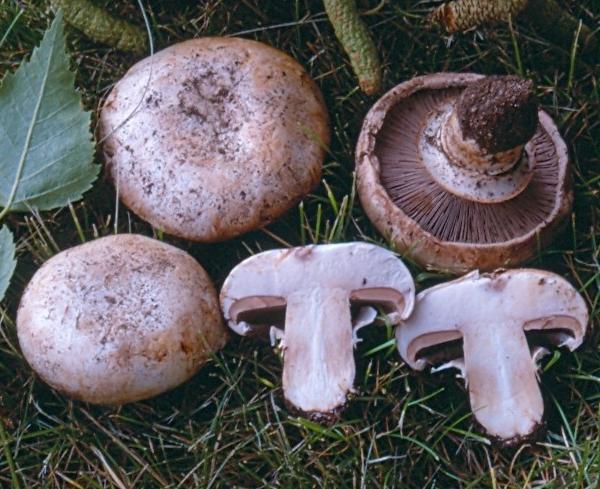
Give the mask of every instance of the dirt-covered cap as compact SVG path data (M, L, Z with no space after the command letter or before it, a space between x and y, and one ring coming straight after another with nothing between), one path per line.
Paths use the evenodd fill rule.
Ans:
M283 52L258 42L237 38L200 38L174 45L135 64L114 87L101 110L100 128L108 171L115 183L120 198L130 209L156 227L179 237L206 242L224 240L268 224L294 205L318 184L326 146L329 142L328 116L320 91L299 63Z

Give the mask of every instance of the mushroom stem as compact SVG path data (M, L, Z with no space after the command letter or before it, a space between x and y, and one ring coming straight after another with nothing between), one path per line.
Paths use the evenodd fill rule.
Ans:
M453 164L486 175L500 175L513 169L521 159L525 144L533 137L538 125L538 109L531 80L524 80L515 76L490 76L473 83L466 88L458 99L442 127L440 135L444 151Z
M283 389L286 400L304 413L317 413L321 416L330 413L334 415L337 409L345 404L347 395L352 389L355 372L353 353L352 324L349 299L347 290L336 288L315 288L311 290L301 290L288 296L285 321L285 340L283 378Z
M458 120L456 106L450 113L441 128L440 138L443 150L451 163L462 169L493 176L505 173L511 170L520 160L522 156L524 145L518 145L513 148L493 154L481 148L473 139L465 137Z
M537 379L536 361L532 358L525 334L520 326L491 325L486 327L475 326L464 333L463 342L466 379L468 381L471 407L475 417L488 433L506 440L529 435L542 420L544 407Z

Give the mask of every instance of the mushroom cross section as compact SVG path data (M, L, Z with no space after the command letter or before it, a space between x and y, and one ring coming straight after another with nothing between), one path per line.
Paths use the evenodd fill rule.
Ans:
M477 420L491 436L509 443L531 435L542 420L544 407L537 376L537 360L551 346L566 347L572 351L580 345L585 335L588 319L587 305L574 287L558 275L540 270L520 269L487 274L471 273L457 280L425 290L418 295L413 315L396 328L397 345L401 356L414 369L423 370L426 366L444 364L439 368L454 367L461 369L469 392L471 407Z
M347 396L352 390L355 373L353 353L357 329L373 322L377 315L377 306L394 325L410 315L414 302L414 283L405 265L391 252L371 244L355 242L342 244L316 245L288 249L267 251L250 257L234 268L224 283L221 293L221 303L225 318L232 329L242 335L261 334L279 338L284 356L283 385L285 399L293 408L314 419L334 419L347 400Z

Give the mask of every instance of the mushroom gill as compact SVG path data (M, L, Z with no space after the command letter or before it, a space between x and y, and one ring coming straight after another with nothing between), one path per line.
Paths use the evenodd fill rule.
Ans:
M434 180L423 163L420 154L420 141L425 136L422 123L430 114L441 110L461 93L462 88L448 88L441 90L421 90L390 109L385 118L375 146L375 153L381 165L381 183L395 205L423 229L442 241L482 244L491 244L505 242L528 233L549 219L555 207L560 184L559 171L559 159L552 138L541 124L529 144L530 148L529 156L535 160L533 177L525 190L512 199L498 203L481 203L459 197L447 191Z

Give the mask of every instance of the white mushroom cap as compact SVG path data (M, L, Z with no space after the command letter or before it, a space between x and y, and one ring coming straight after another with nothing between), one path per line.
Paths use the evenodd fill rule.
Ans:
M151 397L174 387L191 377L210 356L225 344L228 332L223 326L213 284L203 268L188 254L170 245L140 235L116 235L99 239L62 252L47 261L36 273L24 292L17 315L17 329L20 346L29 364L51 386L73 397L93 403L120 404Z
M236 266L228 276L221 290L221 302L225 317L230 327L238 334L245 335L253 331L257 325L239 320L241 314L260 309L265 303L272 308L272 301L267 301L268 297L281 298L284 306L286 298L300 290L311 290L316 287L330 289L344 289L349 300L377 305L387 308L394 322L407 317L412 310L414 298L414 284L409 271L400 259L393 253L381 247L366 243L352 242L343 244L317 245L267 251L251 256ZM265 302L259 305L260 298Z
M261 43L239 38L199 38L171 46L136 64L115 86L103 107L100 119L100 131L105 140L103 148L109 172L125 205L154 226L176 236L204 242L224 240L268 224L293 206L319 183L325 148L329 143L328 115L320 91L299 63L285 53Z
M521 269L488 274L471 273L457 280L428 289L418 295L413 315L396 329L397 345L402 358L414 369L421 370L434 361L436 351L440 351L451 342L463 339L463 357L451 359L448 365L461 367L469 391L471 406L475 417L490 435L509 441L530 435L542 420L544 407L537 379L536 359L540 351L534 348L531 352L526 333L534 333L545 338L545 343L575 349L582 343L589 318L586 304L574 287L558 275L540 270Z
M318 418L336 414L346 402L347 395L352 389L355 373L355 367L352 349L357 329L372 322L377 314L373 306L381 306L391 322L395 323L411 314L414 300L414 285L409 271L393 253L377 246L365 243L340 244L311 246L264 252L251 257L239 264L226 279L221 292L221 305L229 327L241 335L264 331L269 327L276 327L277 336L282 337L284 356L283 387L286 400L295 408ZM352 322L351 305L360 309Z

